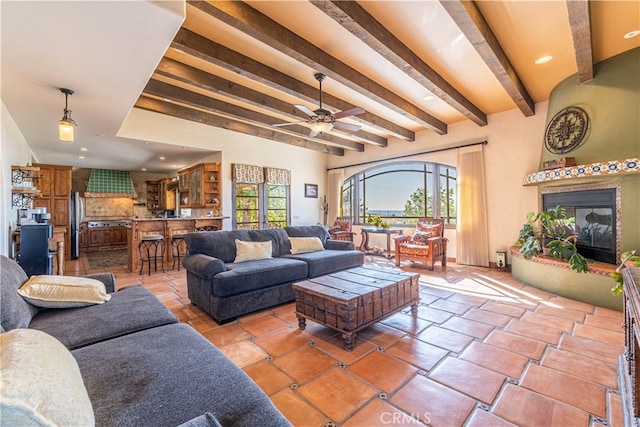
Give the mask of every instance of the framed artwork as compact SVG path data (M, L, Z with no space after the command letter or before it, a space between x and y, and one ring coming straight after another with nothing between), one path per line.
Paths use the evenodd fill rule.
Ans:
M317 198L318 196L318 185L316 184L305 184L305 197L308 198Z

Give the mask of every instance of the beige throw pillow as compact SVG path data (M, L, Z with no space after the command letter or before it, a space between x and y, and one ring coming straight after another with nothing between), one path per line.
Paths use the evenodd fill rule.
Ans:
M65 308L80 307L97 304L101 304L111 299L111 297L106 291L104 284L99 280L82 277L68 276L38 275L33 276L18 289L18 293L26 300L33 305L45 308Z
M319 251L325 250L321 241L318 237L291 237L289 238L291 245L291 254L298 254Z
M29 329L15 329L0 335L0 412L3 426L95 426L93 410L76 361L69 350L61 343L51 336L41 331Z
M237 263L254 260L259 260L272 258L272 241L258 242L249 242L236 239L236 257L233 263Z

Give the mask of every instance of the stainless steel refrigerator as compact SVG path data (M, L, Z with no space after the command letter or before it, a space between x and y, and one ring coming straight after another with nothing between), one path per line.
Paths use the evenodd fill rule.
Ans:
M70 208L71 220L71 238L70 259L77 259L79 255L80 229L80 225L84 220L84 198L80 197L80 192L71 192L71 204Z

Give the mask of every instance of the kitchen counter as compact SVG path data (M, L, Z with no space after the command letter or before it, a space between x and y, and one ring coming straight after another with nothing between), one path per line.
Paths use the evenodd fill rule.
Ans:
M173 237L175 235L189 233L197 231L209 231L222 229L222 222L225 217L215 217L211 218L154 218L142 219L140 218L131 220L131 226L127 231L127 241L128 267L131 272L139 272L141 266L139 248L140 239L144 236L149 235L162 235L165 243L165 270L170 267L173 261L172 249Z

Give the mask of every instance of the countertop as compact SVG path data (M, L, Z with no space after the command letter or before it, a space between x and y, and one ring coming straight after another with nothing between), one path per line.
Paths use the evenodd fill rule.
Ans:
M220 220L230 218L228 217L218 216L220 217L207 217L203 218L197 217L170 218L135 218L130 221L167 221L190 220Z

